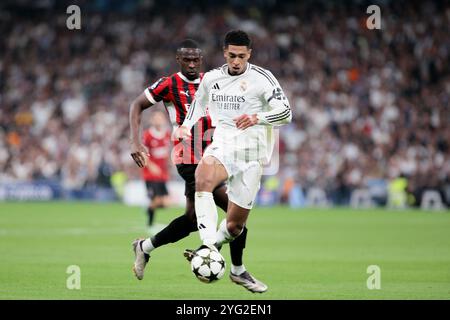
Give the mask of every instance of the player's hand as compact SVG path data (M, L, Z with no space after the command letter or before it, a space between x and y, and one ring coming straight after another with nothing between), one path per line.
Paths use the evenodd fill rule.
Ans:
M185 139L189 139L191 136L191 134L190 129L184 126L179 126L174 132L173 136L174 140L178 140L180 141Z
M244 114L240 116L233 119L233 120L235 123L237 128L243 130L249 127L256 125L258 121L256 114L250 115Z
M149 155L147 150L144 145L143 145L139 143L131 143L131 156L136 163L140 168L142 168L148 165L148 157Z

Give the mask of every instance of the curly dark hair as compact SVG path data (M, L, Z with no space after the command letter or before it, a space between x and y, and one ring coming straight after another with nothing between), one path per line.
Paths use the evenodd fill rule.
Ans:
M241 30L230 30L225 36L224 43L224 47L226 47L229 45L244 46L248 46L246 47L251 48L251 44L252 42L250 38L247 33Z

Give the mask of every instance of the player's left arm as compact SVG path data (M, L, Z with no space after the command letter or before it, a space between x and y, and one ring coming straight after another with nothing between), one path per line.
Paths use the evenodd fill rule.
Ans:
M235 119L237 128L244 129L254 125L263 125L280 126L291 122L292 118L292 113L289 102L277 80L271 74L271 82L264 82L264 89L262 95L263 95L262 99L266 101L271 110L250 115L244 114Z
M276 78L268 71L267 72L271 75L271 79L274 85L271 85L266 82L263 93L263 99L268 103L270 110L265 112L261 112L257 113L258 124L265 125L278 126L286 124L291 122L292 118L292 113L289 102Z

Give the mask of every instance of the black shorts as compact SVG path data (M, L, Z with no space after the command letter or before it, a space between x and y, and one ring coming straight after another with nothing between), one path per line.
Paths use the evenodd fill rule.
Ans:
M168 191L166 186L166 182L162 181L146 181L147 192L150 199L152 199L158 196L164 196L168 195Z
M185 196L194 202L195 198L195 171L197 167L197 164L179 164L177 165L176 165L178 173L185 181ZM225 185L226 184L222 183L220 185L215 188L216 189L221 187Z

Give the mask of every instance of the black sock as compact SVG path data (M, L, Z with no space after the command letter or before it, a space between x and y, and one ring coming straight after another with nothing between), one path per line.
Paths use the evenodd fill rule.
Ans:
M147 208L148 222L148 226L151 226L153 224L154 218L155 213L153 208L149 207Z
M192 232L197 230L197 226L196 222L191 220L187 215L183 215L176 218L170 222L170 224L154 236L151 240L154 247L156 248L163 245L176 242L188 236Z
M242 258L244 249L246 244L247 230L247 229L244 225L244 228L241 234L231 242L230 243L230 252L232 264L236 266L239 266L243 264Z

